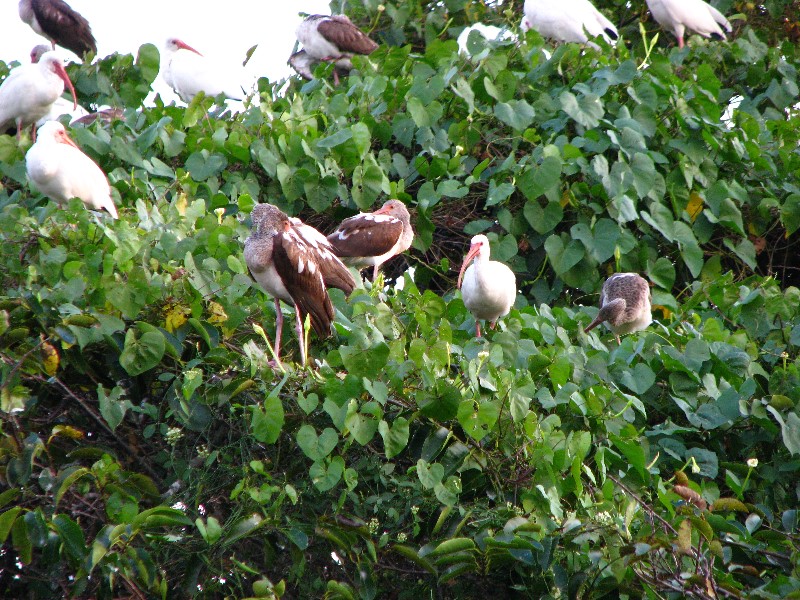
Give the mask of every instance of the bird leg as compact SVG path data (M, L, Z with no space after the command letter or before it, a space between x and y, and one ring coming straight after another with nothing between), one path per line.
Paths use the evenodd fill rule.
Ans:
M678 39L679 48L681 49L685 46L683 36L679 36Z
M307 353L304 335L304 329L299 306L295 304L296 324L297 336L298 338L301 357L301 362L302 366L306 366L307 358Z
M476 337L480 338L481 336L480 321L478 320L476 320Z
M283 317L280 304L280 300L277 298L275 298L276 316L276 329L274 349L275 351L275 357L278 362L280 362L280 348L281 336L283 321Z

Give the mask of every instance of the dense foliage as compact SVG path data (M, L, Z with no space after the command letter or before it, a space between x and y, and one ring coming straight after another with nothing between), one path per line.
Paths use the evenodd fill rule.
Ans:
M597 2L620 26L623 42L598 52L571 44L555 46L531 31L523 39L489 42L472 33L461 55L455 40L464 26L480 20L518 31L520 4L366 0L347 5L349 15L383 44L336 88L323 65L314 81L267 82L239 114L200 96L187 107L142 104L158 71L158 49L142 45L137 57L115 55L69 69L83 104L123 106L125 119L73 129L72 136L109 173L121 219L88 212L78 199L61 208L28 187L23 160L31 140L0 136L0 479L0 593L5 597L245 597L329 598L600 597L786 598L800 590L800 369L800 296L797 251L800 208L797 17L790 2L718 4L735 22L734 38L723 44L694 37L683 51L649 20L642 3ZM403 285L360 287L348 298L333 290L337 337L312 343L313 368L301 369L290 333L283 367L272 369L266 336L274 330L274 305L249 279L241 252L253 203L268 201L326 231L358 209L369 209L391 196L412 208L417 236L410 254L387 265L387 278ZM489 234L494 257L512 266L521 285L515 308L486 339L474 339L474 322L454 289L455 268L474 233ZM585 335L603 278L615 271L641 271L652 282L656 323L617 342L601 328Z

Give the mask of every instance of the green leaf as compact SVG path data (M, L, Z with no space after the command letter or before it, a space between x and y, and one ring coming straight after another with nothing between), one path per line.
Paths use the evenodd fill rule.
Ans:
M165 338L160 332L150 331L145 333L138 337L134 328L129 328L126 334L124 348L120 356L120 365L132 376L137 376L155 367L161 360L165 352L166 344Z
M643 394L652 387L656 379L655 374L649 366L643 363L638 363L631 369L626 369L622 374L620 381L633 392L639 395Z
M559 97L561 107L570 117L583 126L587 128L595 128L600 124L600 120L604 114L603 103L597 95L593 94L582 94L579 98L570 92L564 90Z
M22 511L22 507L17 506L9 509L0 514L0 543L5 543L9 533L16 520L18 515Z
M800 417L794 412L788 412L785 419L773 406L766 406L767 410L772 413L773 417L777 420L781 427L782 437L783 443L789 451L791 455L800 454Z
M409 422L403 417L397 417L391 425L384 420L381 420L378 427L378 431L383 439L385 451L387 459L395 457L403 451L408 443L409 435Z
M324 492L331 490L341 480L344 469L344 461L341 456L336 456L330 459L326 459L313 463L309 470L309 475L313 484L319 491Z
M262 443L273 444L278 440L284 424L284 412L283 405L278 393L274 391L266 397L263 410L257 406L253 407L253 411L251 423L252 433L255 439Z
M334 450L338 443L339 437L335 429L329 428L324 429L318 437L313 426L306 424L301 427L298 431L296 439L298 444L307 457L314 461L319 461L325 458Z
M69 557L76 562L84 562L88 550L82 529L78 524L67 516L62 514L57 514L52 521L54 526L59 535L61 542Z
M366 349L349 346L341 346L339 350L345 367L351 375L373 379L377 377L385 366L389 356L389 346L385 343L381 342L371 347Z
M112 430L115 430L124 418L126 413L134 405L126 398L120 399L125 391L121 386L116 386L112 389L110 394L107 394L105 389L102 385L98 385L97 392L99 403L99 409L102 416Z

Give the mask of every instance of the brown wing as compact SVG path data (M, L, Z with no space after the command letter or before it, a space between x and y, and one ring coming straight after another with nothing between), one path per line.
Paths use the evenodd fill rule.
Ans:
M604 284L601 295L601 307L611 303L617 299L624 300L622 312L616 317L619 322L625 322L633 320L646 302L650 300L650 289L646 280L637 274L631 273L618 273L611 276ZM619 324L610 318L606 319L615 324Z
M276 270L280 276L284 286L291 296L300 312L301 319L304 323L306 314L310 315L312 328L322 338L328 337L331 333L331 325L334 315L333 307L325 287L321 269L314 252L302 238L290 227L287 231L280 233L274 238L272 259Z
M68 49L81 56L90 51L96 54L97 50L95 38L92 34L90 26L87 20L62 0L32 0L31 5L35 16L43 32L51 39L61 46Z
M336 230L328 236L328 240L331 244L337 256L342 257L365 257L380 256L392 250L403 232L403 224L398 218L383 215L361 214L344 220Z
M294 230L311 248L315 253L318 259L318 263L322 273L325 286L340 289L348 296L352 292L356 284L355 280L348 269L335 254L334 249L328 239L313 227L304 223L296 218Z
M344 52L367 55L373 52L379 45L370 38L351 22L346 16L340 15L335 15L319 23L318 30L321 35Z

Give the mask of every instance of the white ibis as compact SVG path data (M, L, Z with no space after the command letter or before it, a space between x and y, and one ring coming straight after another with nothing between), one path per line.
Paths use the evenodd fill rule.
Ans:
M281 333L283 320L280 304L281 300L294 306L296 311L296 327L300 348L302 365L306 364L306 352L303 334L303 325L306 315L310 316L311 325L317 335L324 338L330 335L334 311L326 287L335 287L350 295L356 284L351 273L335 255L323 235L313 228L296 219L290 218L278 208L269 204L257 204L251 213L252 231L244 246L244 257L251 275L262 288L274 297L276 312L275 356L279 361Z
M227 68L205 57L201 53L178 38L168 38L164 47L164 54L162 58L163 77L166 82L181 98L185 102L189 103L198 93L203 92L208 96L215 97L223 93L227 99L242 100L245 95L237 79L242 73L238 67Z
M66 84L73 96L73 108L77 107L74 88L64 68L62 59L54 50L44 54L38 63L20 66L13 70L0 86L0 132L4 131L14 123L17 127L18 138L23 127L35 123L49 112L53 104L62 95Z
M521 25L523 32L527 31L532 28L537 30L541 35L562 42L584 43L596 49L600 48L590 40L591 37L602 36L610 43L618 38L617 28L588 0L525 0L524 7L524 15Z
M322 15L316 14L309 16L299 24L296 30L296 37L310 57L320 61L338 62L342 59L348 59L357 54L368 55L378 48L378 44L353 24L346 15ZM335 70L334 78L337 85L339 80Z
M34 126L39 127L49 120L56 120L63 115L69 115L71 125L80 119L90 115L89 111L81 106L69 101L60 95L51 106L47 114L36 122ZM38 63L42 56L51 50L49 45L40 44L34 47L30 53L31 63Z
M600 309L597 315L584 331L588 332L605 321L620 343L619 335L642 330L652 323L650 286L647 281L636 273L615 273L604 282L600 296Z
M119 216L110 194L110 187L106 176L97 164L79 149L75 143L67 134L63 125L57 121L48 121L39 129L37 140L26 153L26 168L29 179L41 192L59 203L64 203L75 197L81 199L88 208L96 210L106 210L115 220Z
M380 266L393 257L407 250L411 245L414 235L410 220L410 215L405 205L398 199L386 201L381 208L372 213L362 213L346 219L327 238L331 244L336 255L342 259L345 264L361 269L373 265L373 281L376 279Z
M684 47L684 33L687 28L704 37L722 40L726 39L725 32L731 33L732 27L728 20L716 9L702 0L646 0L649 9L654 19L664 28L673 32L678 41L679 49Z
M313 80L313 70L320 61L312 57L304 50L300 50L290 56L288 63L295 71L305 79L309 80ZM337 77L342 77L347 75L353 68L352 61L346 57L338 60L334 63L334 71Z
M97 53L96 42L87 20L62 0L20 0L18 8L20 18L26 23L38 34L44 36L52 42L54 49L57 44L69 50L82 57L88 52Z
M516 277L509 267L502 263L490 260L490 244L486 235L478 234L472 238L470 248L463 262L459 275L457 286L461 291L464 304L476 319L476 336L481 338L480 320L490 321L490 327L494 328L497 320L508 314L516 298Z

